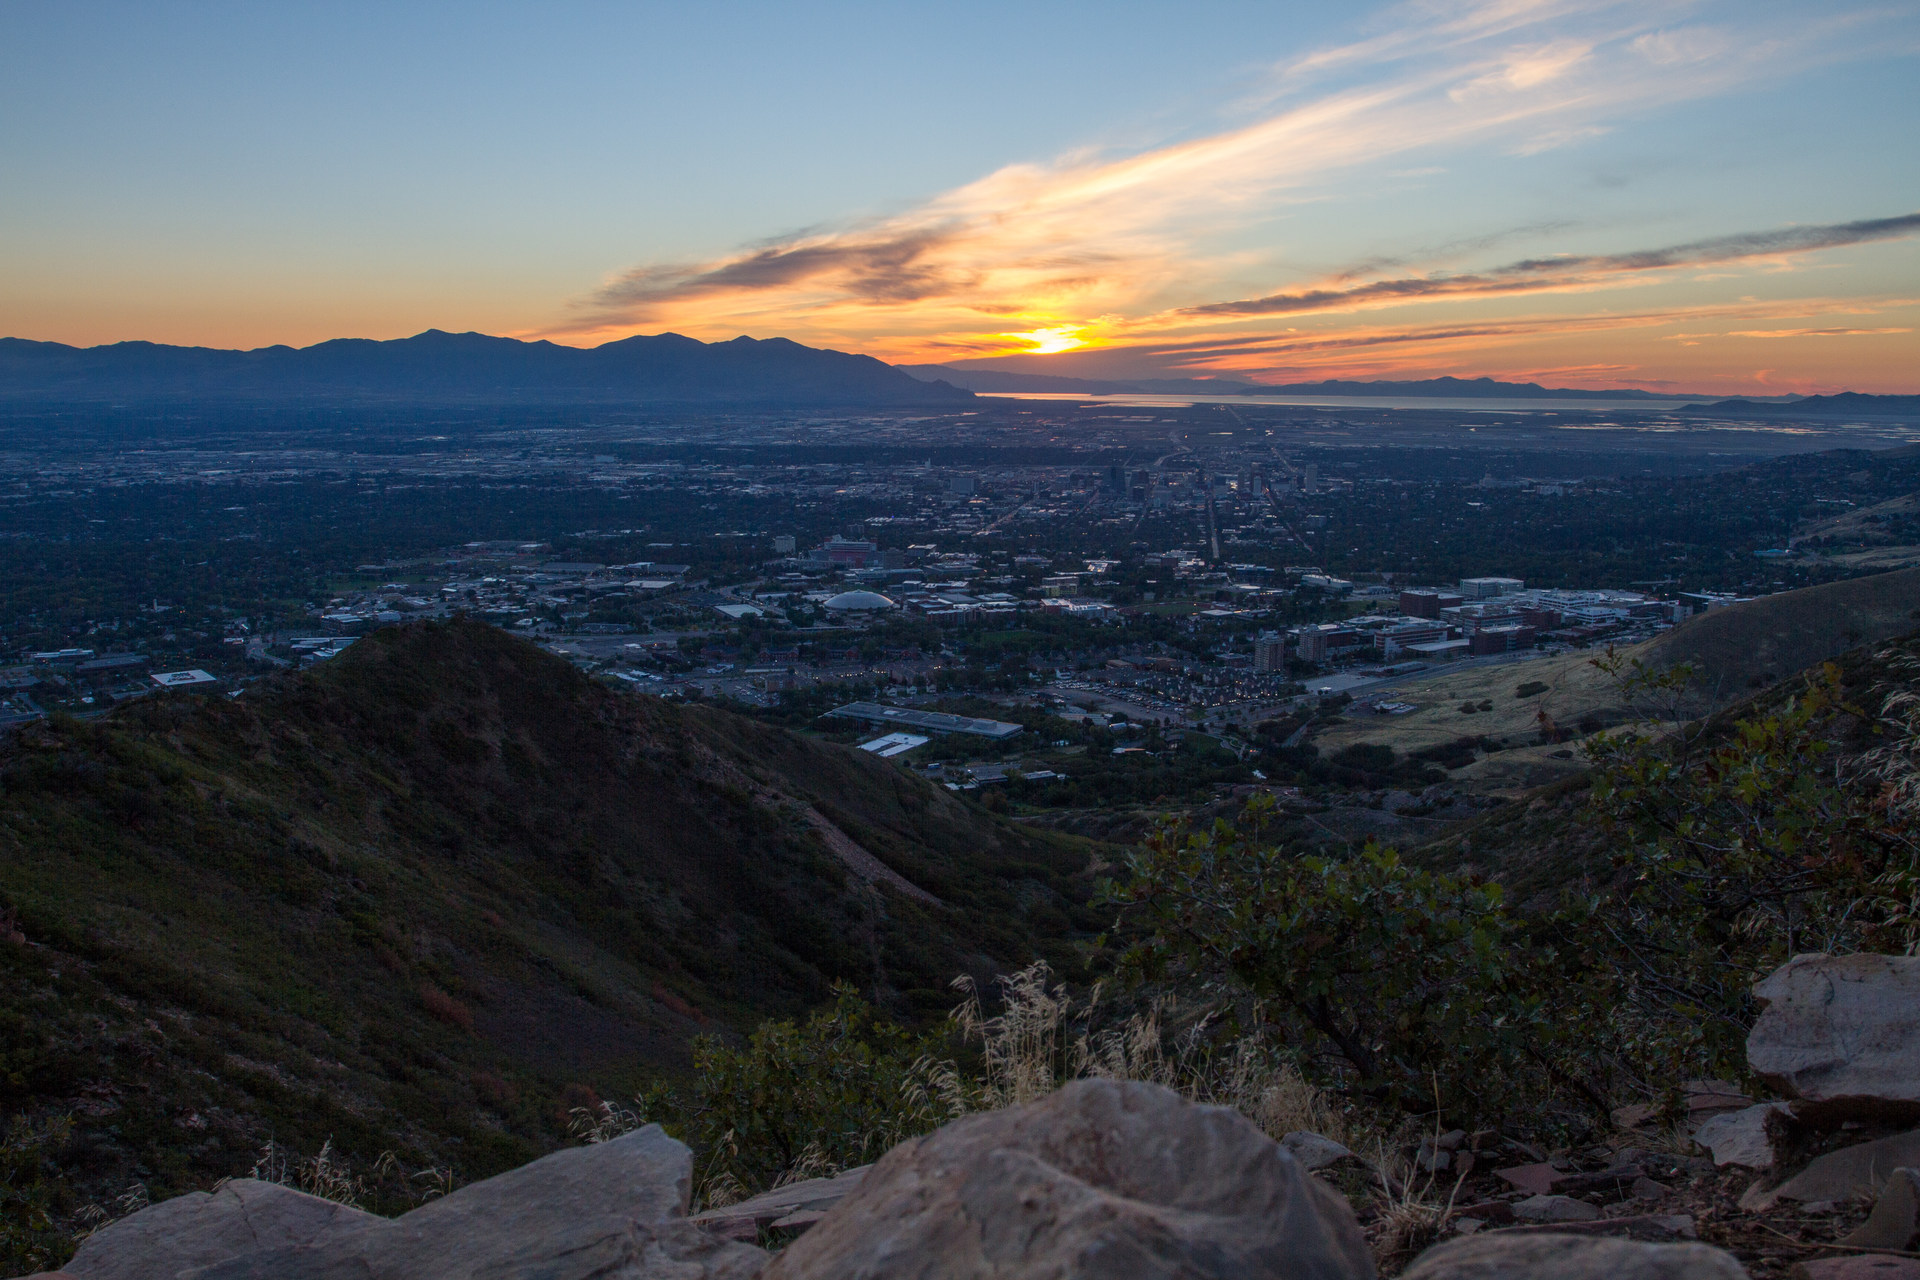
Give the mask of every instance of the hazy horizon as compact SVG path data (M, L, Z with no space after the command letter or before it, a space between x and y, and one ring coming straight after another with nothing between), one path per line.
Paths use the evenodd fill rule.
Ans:
M991 360L997 369L1098 379L1224 377L1262 383L1460 377L1722 395L1920 390L1920 175L1909 162L1920 126L1920 6L1610 0L1425 0L1332 13L1317 5L975 7L960 15L846 3L793 11L570 6L533 15L497 5L158 10L123 4L18 5L3 16L8 185L0 206L0 333L85 346L127 340L242 348L467 330L586 346L637 333L777 337L907 364Z

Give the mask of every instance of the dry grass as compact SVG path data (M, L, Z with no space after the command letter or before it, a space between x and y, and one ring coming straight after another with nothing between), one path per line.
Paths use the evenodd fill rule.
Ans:
M366 1181L334 1156L329 1138L316 1155L304 1158L270 1140L263 1148L248 1175L254 1179L292 1187L311 1195L359 1209L370 1193ZM385 1174L394 1161L391 1153L383 1153L375 1175Z
M365 1209L376 1196L399 1201L411 1208L453 1191L455 1182L451 1168L432 1166L408 1173L391 1151L383 1152L369 1171L361 1173L335 1155L329 1138L316 1155L304 1157L271 1140L261 1150L248 1176L257 1180L271 1182L349 1207Z
M951 1018L964 1039L978 1045L983 1068L977 1078L963 1079L951 1064L938 1076L936 1092L952 1114L1019 1105L1046 1095L1073 1078L1105 1078L1142 1081L1167 1086L1199 1102L1237 1109L1275 1138L1304 1129L1345 1144L1349 1136L1345 1115L1262 1036L1251 1033L1223 1043L1214 1035L1211 1016L1201 1016L1176 1034L1165 1025L1174 1008L1168 999L1104 1025L1101 986L1079 1001L1062 985L1051 985L1051 971L1043 961L1000 979L1001 1012L987 1018L972 980L962 977L953 984L964 996Z

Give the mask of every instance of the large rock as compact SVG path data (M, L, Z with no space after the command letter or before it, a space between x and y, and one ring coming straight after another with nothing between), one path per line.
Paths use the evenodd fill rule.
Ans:
M169 1201L119 1222L91 1240L67 1270L78 1279L203 1280L481 1280L748 1280L766 1262L763 1251L706 1233L686 1219L692 1166L688 1150L653 1125L609 1142L563 1150L500 1176L476 1183L391 1220L349 1210L297 1240L284 1232L232 1250L233 1234L201 1233L207 1244L189 1259L182 1251L148 1255L144 1269L113 1272L74 1270L98 1240L113 1255L137 1263L142 1243L154 1235L142 1221L177 1202Z
M1879 1194L1894 1171L1903 1168L1920 1168L1920 1130L1851 1146L1820 1155L1790 1179L1771 1189L1751 1188L1740 1200L1741 1208L1761 1212L1783 1198L1804 1203L1845 1200L1861 1194Z
M1281 1144L1298 1162L1310 1172L1330 1167L1343 1159L1358 1159L1352 1151L1340 1143L1310 1131L1292 1131L1282 1137Z
M229 1181L212 1193L195 1192L166 1200L111 1224L83 1241L63 1272L76 1280L154 1280L262 1248L298 1248L358 1227L385 1221L376 1216L273 1183L244 1179Z
M1732 1255L1699 1243L1652 1244L1628 1240L1557 1234L1479 1234L1431 1248L1402 1273L1401 1280L1747 1280L1746 1272Z
M1752 988L1763 1009L1748 1038L1747 1055L1751 1068L1784 1096L1797 1100L1793 1111L1801 1118L1824 1122L1854 1116L1893 1118L1920 1116L1920 957L1799 955Z
M1346 1201L1305 1172L1294 1158L1236 1111L1189 1103L1168 1089L1134 1082L1082 1080L1023 1108L973 1116L896 1147L873 1166L857 1190L771 1263L764 1280L1249 1280L1370 1280L1375 1271Z

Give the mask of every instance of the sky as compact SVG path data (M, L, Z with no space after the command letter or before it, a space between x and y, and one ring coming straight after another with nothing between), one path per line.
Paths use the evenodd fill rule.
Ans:
M588 346L639 332L787 338L907 363L949 363L1094 377L1223 378L1259 382L1487 375L1564 386L1718 392L1920 392L1920 0L1416 0L1410 3L852 3L357 4L0 0L0 335L89 345L133 339L235 348L465 329Z

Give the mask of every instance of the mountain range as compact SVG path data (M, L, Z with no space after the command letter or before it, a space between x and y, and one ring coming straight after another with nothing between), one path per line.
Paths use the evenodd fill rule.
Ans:
M331 400L426 403L770 404L862 407L954 404L972 400L971 393L940 382L916 379L872 357L804 346L783 338L706 343L676 334L637 336L586 349L470 333L429 332L390 341L338 339L303 348L276 346L244 351L131 342L85 348L13 338L0 339L0 401L193 400L264 402Z
M1260 384L1224 379L1160 379L1098 380L949 365L926 364L898 366L919 379L938 379L976 393L1124 395L1141 394L1233 396L1255 395L1510 399L1639 400L1662 401L1695 397L1627 388L1600 390L1546 387L1534 382L1514 383L1483 377L1465 379L1449 376L1416 380L1347 381L1338 379L1284 384ZM1790 404L1801 396L1759 397L1759 402Z

